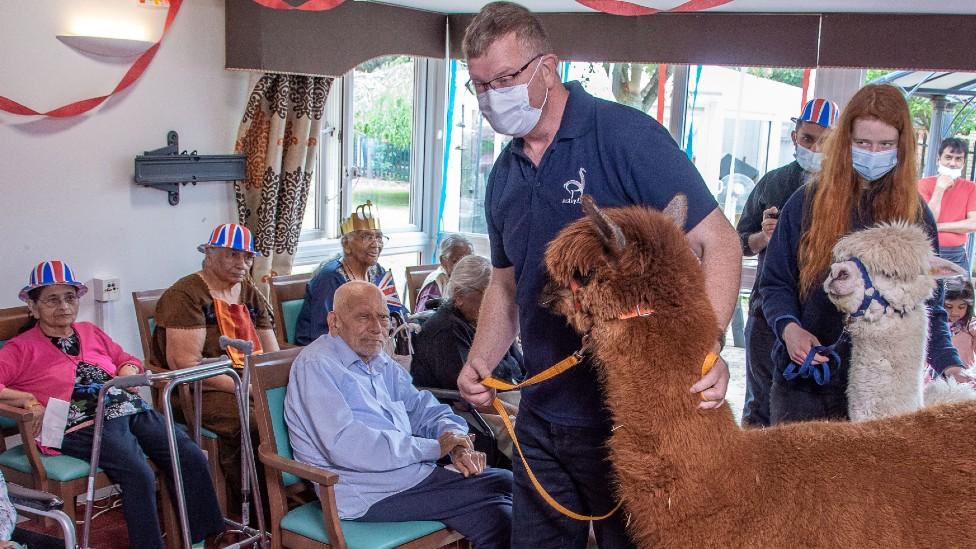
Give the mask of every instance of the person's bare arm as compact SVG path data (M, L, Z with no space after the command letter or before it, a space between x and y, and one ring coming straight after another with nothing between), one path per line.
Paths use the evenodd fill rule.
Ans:
M967 215L966 219L952 222L944 222L936 224L939 232L949 232L962 234L966 234L976 232L976 211L969 211Z
M276 336L273 329L259 329L257 332L260 343L264 352L275 352L280 350Z
M932 195L927 204L932 214L934 219L938 220L941 210L941 206L945 191L952 186L954 181L951 177L943 175L939 175L933 188Z
M202 359L202 352L206 337L206 328L181 329L177 328L166 328L166 358L169 368L173 370L187 368L198 365ZM231 393L235 392L235 382L226 374L206 379L202 382L208 389Z
M700 257L705 276L705 291L716 315L719 329L724 332L731 319L738 297L741 280L741 268L742 254L737 233L720 210L716 208L690 231L687 235L692 250ZM728 384L729 375L728 366L721 358L710 371L691 388L691 392L701 392L705 399L699 406L703 408L714 408L720 406L724 399ZM716 340L713 349L717 354L721 344Z
M513 266L506 268L493 268L491 278L483 299L479 315L478 328L467 359L458 377L458 387L463 397L476 406L488 406L494 397L494 391L483 386L479 381L490 376L494 365L498 364L513 342L518 330L518 314L515 299L516 285Z

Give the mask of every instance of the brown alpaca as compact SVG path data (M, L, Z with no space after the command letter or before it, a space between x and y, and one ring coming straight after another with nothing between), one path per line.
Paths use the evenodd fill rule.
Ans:
M859 423L812 422L759 430L740 430L727 405L713 411L698 411L699 397L688 389L700 376L701 363L719 334L714 315L702 297L705 284L702 269L681 231L686 213L685 197L679 195L664 213L638 207L598 211L587 196L583 200L588 216L566 227L550 245L544 258L551 277L546 296L579 332L591 334L592 347L616 427L609 442L620 494L630 519L630 532L640 547L830 547L959 547L975 545L965 514L976 507L976 470L971 463L972 444L976 437L976 405L969 403L943 406L903 416ZM648 316L619 320L638 306L655 311Z

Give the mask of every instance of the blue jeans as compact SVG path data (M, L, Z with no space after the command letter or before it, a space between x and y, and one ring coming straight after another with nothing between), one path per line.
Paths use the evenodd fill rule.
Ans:
M609 428L582 428L553 424L533 413L524 404L520 409L516 426L516 434L529 465L544 488L562 505L576 512L591 515L604 515L618 503L614 491L615 480L606 446ZM581 549L586 547L591 523L568 518L552 508L536 491L528 477L520 458L516 454L513 458L513 471L515 479L512 549ZM600 549L630 548L635 546L626 532L625 512L621 509L609 518L592 523Z
M770 426L770 389L772 384L773 368L771 353L775 340L775 336L763 316L750 314L746 326L745 336L746 342L746 392L742 418L743 426Z
M104 421L99 464L110 480L119 485L122 492L122 507L131 547L163 549L162 535L159 524L156 500L155 476L146 459L147 455L166 476L171 493L175 494L170 476L172 470L165 421L162 416L152 409L136 414ZM208 468L207 458L196 444L184 433L178 430L177 437L191 535L194 541L203 540L206 536L224 531L224 524ZM61 449L63 454L89 461L92 455L94 427L88 427L64 436Z
M479 475L464 478L460 473L437 466L428 477L412 488L385 498L372 505L365 515L355 520L363 522L380 522L434 520L439 521L467 538L473 549L508 549L510 542L512 511L512 476L510 471L503 469L487 468Z

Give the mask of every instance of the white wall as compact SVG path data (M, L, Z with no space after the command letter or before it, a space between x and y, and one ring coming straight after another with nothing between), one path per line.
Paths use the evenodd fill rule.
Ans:
M133 86L86 115L62 120L15 116L0 112L0 308L21 305L16 296L32 266L43 259L64 258L82 279L113 274L121 279L122 299L104 305L102 318L107 332L133 354L142 355L130 295L131 291L166 287L182 275L199 269L202 257L194 247L207 238L214 225L236 218L231 183L210 182L182 188L180 205L168 206L165 193L133 184L133 158L142 151L165 146L167 130L179 132L180 148L207 154L231 152L247 93L247 74L224 71L224 0L191 0L185 2L151 65ZM38 110L47 110L80 99L105 94L114 87L131 62L113 63L79 54L56 40L54 35L70 33L78 17L135 22L153 42L159 36L166 10L140 7L137 0L100 0L96 2L19 0L0 2L0 94ZM82 301L80 319L95 320L97 310L90 294Z

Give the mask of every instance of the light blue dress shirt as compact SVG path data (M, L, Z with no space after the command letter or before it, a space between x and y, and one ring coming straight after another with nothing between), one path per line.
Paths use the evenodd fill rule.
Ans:
M294 457L298 461L337 473L339 477L335 491L340 518L351 519L363 516L374 503L418 484L432 473L440 453L438 437L446 431L467 433L467 424L447 406L440 403L427 391L419 391L413 386L409 375L383 352L367 364L340 338L326 334L314 341L297 356L291 369L285 402L285 416Z

